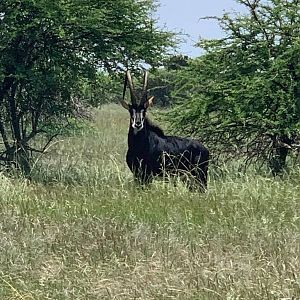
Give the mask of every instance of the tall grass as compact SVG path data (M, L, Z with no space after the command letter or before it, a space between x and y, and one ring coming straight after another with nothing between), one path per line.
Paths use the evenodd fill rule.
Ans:
M32 182L0 177L0 299L258 299L300 299L300 225L300 188L298 172L283 180L250 174L233 174L231 169L222 178L210 175L209 190L206 194L191 192L180 182L175 185L157 180L148 188L143 189L135 185L124 160L127 145L128 115L115 105L107 105L98 112L95 123L73 136L62 140L51 149L51 153L40 159L35 167Z

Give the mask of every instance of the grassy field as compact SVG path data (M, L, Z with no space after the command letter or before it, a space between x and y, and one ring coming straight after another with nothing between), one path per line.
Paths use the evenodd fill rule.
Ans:
M36 165L31 183L21 180L11 179L0 175L0 299L208 299L278 299L285 300L300 299L300 174L300 170L284 180L277 180L252 174L244 175L229 171L221 178L210 175L209 190L206 194L191 192L181 183L174 185L158 181L154 182L147 190L135 186L124 159L127 145L128 113L115 105L109 105L100 110L92 128L86 127L79 135L62 140L51 148L51 153L39 160Z

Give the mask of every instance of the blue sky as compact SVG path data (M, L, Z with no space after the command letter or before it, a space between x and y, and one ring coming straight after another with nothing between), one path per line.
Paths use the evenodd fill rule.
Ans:
M159 0L161 5L158 9L157 16L159 19L159 26L165 26L170 30L179 31L189 35L184 43L181 44L179 51L193 57L201 55L201 49L192 46L198 41L200 37L205 38L217 38L222 37L223 33L215 21L209 20L200 20L201 17L210 16L221 16L225 12L231 12L235 11L239 12L243 12L243 7L234 0Z

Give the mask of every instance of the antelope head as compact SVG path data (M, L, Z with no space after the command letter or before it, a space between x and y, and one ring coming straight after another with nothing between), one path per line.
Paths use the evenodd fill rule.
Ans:
M147 110L149 106L152 106L154 97L153 96L149 98L148 97L147 89L148 73L146 70L144 74L143 88L141 100L137 95L132 79L131 75L128 70L125 75L124 87L123 92L123 97L121 101L122 106L129 111L130 115L130 122L131 126L134 130L135 134L144 128L144 123L146 115ZM127 85L128 84L130 91L131 100L131 104L125 101L125 96Z

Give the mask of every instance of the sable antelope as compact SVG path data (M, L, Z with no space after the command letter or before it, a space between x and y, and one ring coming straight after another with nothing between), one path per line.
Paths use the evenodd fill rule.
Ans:
M130 112L130 122L128 136L128 149L126 159L128 166L133 173L136 179L141 183L149 183L154 176L161 176L165 174L178 175L185 173L192 177L195 182L200 186L201 190L205 190L207 186L207 172L208 168L209 152L199 141L192 139L165 135L162 129L157 126L152 124L146 116L147 109L153 104L154 97L148 97L147 88L148 72L144 72L143 91L139 103L137 94L129 71L126 71L123 93L123 97L121 101L122 106ZM125 101L125 96L127 85L129 85L131 100L131 105Z

